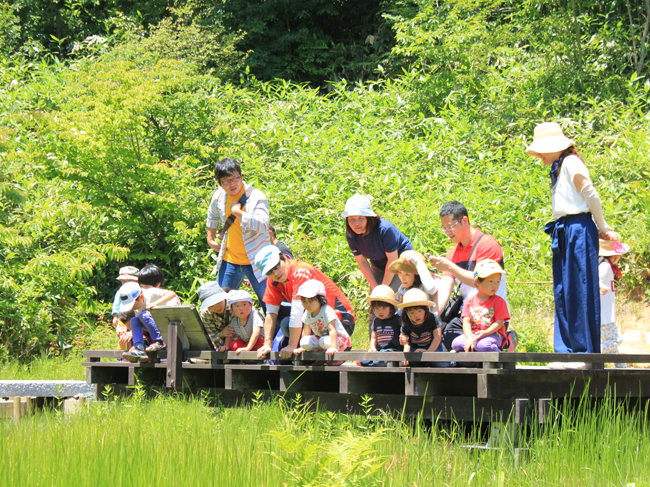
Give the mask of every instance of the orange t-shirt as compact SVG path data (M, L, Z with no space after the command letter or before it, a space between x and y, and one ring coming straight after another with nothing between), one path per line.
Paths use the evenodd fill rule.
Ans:
M244 244L241 223L237 217L227 232L227 237L226 246L223 257L224 261L240 265L250 265L251 263L246 252ZM226 201L226 219L232 214L230 208L233 202L237 202L246 191L243 185L241 190L237 195L233 196L228 195ZM241 210L245 210L243 206Z

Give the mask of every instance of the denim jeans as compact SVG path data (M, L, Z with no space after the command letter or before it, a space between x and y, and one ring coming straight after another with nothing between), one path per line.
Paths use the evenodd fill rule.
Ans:
M258 282L251 265L244 265L234 264L223 260L217 276L217 281L222 288L229 288L229 290L237 290L242 284L244 277L248 278L259 301L262 308L266 313L266 307L263 299L266 288L267 278L260 282Z

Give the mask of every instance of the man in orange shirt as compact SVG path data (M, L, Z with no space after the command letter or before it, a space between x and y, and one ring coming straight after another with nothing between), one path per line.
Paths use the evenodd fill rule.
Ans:
M279 351L281 358L290 358L299 343L303 326L302 319L304 311L301 300L297 295L297 291L304 282L314 279L322 282L325 287L328 305L334 310L348 334L352 336L355 325L355 316L350 303L348 299L338 286L318 269L312 265L299 260L293 260L289 257L281 253L277 247L270 245L259 251L255 258L255 266L263 275L268 276L268 282L264 299L267 309L265 324L265 344L258 351L258 357L262 358L271 351L272 343L276 333L276 327L279 308L282 301L286 300L291 303L291 309L290 316L284 319L280 325L289 339L288 345Z
M474 276L474 270L476 263L486 259L493 259L504 269L504 254L498 241L492 236L484 233L479 229L471 226L467 210L464 205L456 201L451 201L444 204L440 212L442 230L456 246L449 250L446 257L430 257L429 262L444 274L437 292L438 308L441 314L446 306L456 284L463 300L477 292ZM451 342L458 336L463 334L460 314L447 322L443 331L443 343L447 350L451 350ZM505 300L507 305L505 274L501 279L500 286L496 294Z

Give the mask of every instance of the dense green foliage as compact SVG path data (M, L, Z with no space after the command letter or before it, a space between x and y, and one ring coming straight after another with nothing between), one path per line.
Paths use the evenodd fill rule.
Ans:
M419 1L414 15L391 15L396 41L395 60L414 63L403 75L371 82L337 81L326 91L285 81L263 82L240 69L255 56L236 51L240 37L221 26L206 27L210 12L187 8L174 9L171 17L149 28L150 36L130 35L115 44L88 41L75 59L66 63L53 59L29 62L7 34L0 41L0 237L0 358L59 350L95 328L98 315L105 318L117 286L117 269L124 264L158 263L168 273L168 286L188 302L196 302L195 287L211 277L216 256L205 244L205 215L215 184L211 171L215 161L229 155L242 161L247 181L258 185L269 197L272 222L298 256L317 265L348 293L363 321L366 285L347 246L340 214L346 199L358 190L374 198L374 208L410 237L418 250L444 254L450 243L439 227L438 211L443 202L457 198L469 208L471 221L497 237L504 247L509 282L550 281L550 241L541 230L551 214L547 170L523 152L537 122L557 119L578 145L603 200L605 218L634 249L623 265L628 289L647 289L650 191L647 184L650 123L647 113L650 84L636 73L640 38L633 49L619 3L577 2L590 13L573 18L563 5L539 7L533 1ZM527 328L523 348L543 350L542 337L549 314L550 287L512 284L509 292L518 329ZM561 32L568 22L580 28L580 64L575 41ZM14 29L18 18L2 3L0 23ZM644 21L643 11L634 8L634 22Z
M203 400L161 396L144 402L144 391L137 387L131 399L91 403L87 409L69 417L52 411L24 418L17 424L12 421L0 421L4 441L0 443L0 462L4 485L26 484L51 486L136 484L247 485L253 484L298 486L477 485L643 485L650 474L648 463L640 460L650 454L647 411L629 412L606 401L597 408L587 405L549 411L552 420L544 425L533 424L527 437L522 434L520 446L528 449L515 464L513 446L500 437L502 448L484 451L463 447L485 440L476 429L467 434L461 425L434 421L430 427L421 419L409 420L383 412L375 414L371 397L366 400L366 415L337 414L321 410L311 411L297 402L264 403L256 399L244 407L211 409Z

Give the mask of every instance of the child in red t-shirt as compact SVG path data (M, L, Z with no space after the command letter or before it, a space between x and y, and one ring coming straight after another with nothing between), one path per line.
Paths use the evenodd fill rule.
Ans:
M463 320L463 334L455 338L452 343L452 349L456 351L499 352L507 334L504 322L510 319L507 305L504 299L496 295L501 279L501 275L506 273L495 260L485 259L476 264L474 275L475 283L478 293L466 299L461 316Z

